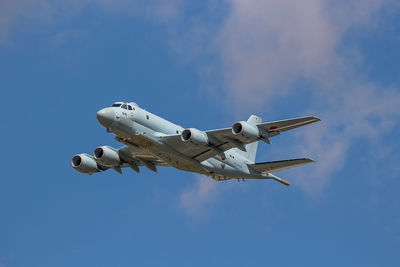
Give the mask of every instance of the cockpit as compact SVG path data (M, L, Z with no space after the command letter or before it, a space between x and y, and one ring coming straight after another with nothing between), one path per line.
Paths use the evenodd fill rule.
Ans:
M112 103L112 107L119 107L123 109L130 110L135 110L135 107L134 106L138 107L138 105L137 104L132 102L132 103L116 102L113 105Z

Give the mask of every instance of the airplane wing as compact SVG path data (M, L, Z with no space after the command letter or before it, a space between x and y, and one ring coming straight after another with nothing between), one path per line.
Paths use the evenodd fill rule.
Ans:
M247 164L249 167L260 173L267 173L274 172L282 170L299 166L307 164L314 162L312 159L306 158L299 158L301 159L282 160L280 161L266 162L251 164Z
M125 146L118 149L108 146L99 146L94 151L93 156L85 153L77 154L72 158L71 163L72 167L79 172L91 175L92 174L100 171L104 171L109 169L113 169L122 175L122 168L129 167L140 174L139 166L144 166L157 173L157 166L170 166L170 165L151 154L140 148L136 147Z
M282 132L283 132L303 126L307 125L308 124L320 121L320 119L316 117L312 116L307 117L299 118L284 120L278 121L265 123L261 123L257 125L258 128L268 132L268 136L271 137L278 135Z
M307 117L263 123L256 124L256 126L262 134L262 137L255 138L251 138L241 135L234 135L231 128L227 128L205 131L210 142L210 144L206 146L201 146L188 142L184 143L181 139L181 135L170 135L161 137L161 141L172 147L179 152L200 162L217 155L224 157L224 152L232 148L237 148L245 152L245 145L251 143L258 141L263 141L269 143L269 138L278 135L283 132L316 122L321 120L320 119L312 116L311 117Z

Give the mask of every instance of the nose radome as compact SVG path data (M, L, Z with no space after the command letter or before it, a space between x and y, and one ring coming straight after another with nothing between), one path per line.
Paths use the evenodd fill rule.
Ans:
M113 109L109 107L107 108L101 109L101 110L97 112L97 118L100 123L101 124L106 128L108 128L113 122L115 117L115 113Z

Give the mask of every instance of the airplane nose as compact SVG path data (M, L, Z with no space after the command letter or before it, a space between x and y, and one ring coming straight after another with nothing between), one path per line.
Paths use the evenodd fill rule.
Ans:
M101 109L101 110L97 112L97 118L101 125L102 125L106 128L108 128L113 122L115 117L115 113L113 109L109 107L107 108Z

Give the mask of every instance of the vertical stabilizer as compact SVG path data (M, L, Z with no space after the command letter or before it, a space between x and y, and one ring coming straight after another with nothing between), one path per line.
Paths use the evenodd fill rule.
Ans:
M240 153L250 161L254 163L255 161L258 144L258 141L251 143L246 145L245 148L246 148L246 152L245 152L238 150L239 154ZM247 121L250 125L256 125L262 122L262 119L259 117L255 115L251 115Z

